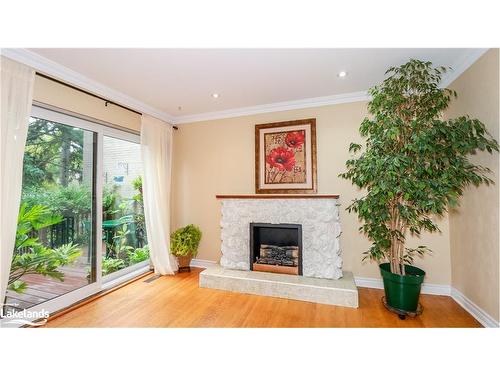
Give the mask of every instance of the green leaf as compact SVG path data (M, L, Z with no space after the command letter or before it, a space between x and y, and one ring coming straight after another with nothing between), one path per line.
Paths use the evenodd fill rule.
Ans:
M186 226L177 230L171 234L170 241L170 250L172 254L178 256L182 256L189 255L196 256L198 248L199 243L201 239L202 234L200 229L194 225L190 224Z
M27 284L23 281L18 280L8 285L8 289L20 294L24 293L27 287Z

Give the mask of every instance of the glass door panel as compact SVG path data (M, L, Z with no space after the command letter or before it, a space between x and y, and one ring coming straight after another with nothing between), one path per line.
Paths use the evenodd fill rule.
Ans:
M96 281L95 216L95 189L97 137L96 132L37 117L31 117L28 132L24 156L22 194L13 260L11 267L6 302L7 308L18 310L30 309L89 285Z
M129 139L137 138L133 141L104 135L103 140L103 188L102 207L103 217L102 275L105 281L121 276L145 266L149 263L149 251L147 243L147 235L145 226L142 190L142 163L138 138L128 134Z

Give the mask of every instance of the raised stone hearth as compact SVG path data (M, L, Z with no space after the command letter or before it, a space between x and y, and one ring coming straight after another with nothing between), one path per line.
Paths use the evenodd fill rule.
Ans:
M358 292L351 272L342 272L342 261L339 237L341 233L338 209L338 196L328 195L255 195L251 196L217 196L221 201L221 250L222 254L220 265L211 267L200 273L199 286L204 287L260 295L351 307L358 307Z
M357 308L358 306L358 292L351 272L345 272L342 278L338 280L323 279L302 277L303 276L226 269L218 265L208 268L200 273L199 285L202 287L258 295L291 299L326 304Z

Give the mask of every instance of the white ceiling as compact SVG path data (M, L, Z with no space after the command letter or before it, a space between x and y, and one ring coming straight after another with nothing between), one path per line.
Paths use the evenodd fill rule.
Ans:
M386 69L391 66L401 64L412 58L432 61L435 65L443 65L458 69L471 60L471 56L478 56L478 50L470 49L31 49L30 51L40 55L113 89L179 119L193 115L312 98L364 91L383 80ZM336 74L342 70L348 71L348 76L342 80ZM218 93L221 97L214 99L211 93Z

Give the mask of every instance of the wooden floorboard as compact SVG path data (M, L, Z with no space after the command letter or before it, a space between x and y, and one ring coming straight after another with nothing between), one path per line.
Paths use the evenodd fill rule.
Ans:
M383 307L381 300L384 291L376 289L359 288L360 307L357 309L276 298L235 293L198 287L198 275L203 269L191 268L193 272L161 277L149 283L144 282L150 275L49 321L46 327L480 327L479 323L450 297L425 295L421 296L421 302L424 308L423 314L415 318L409 318L403 321Z

